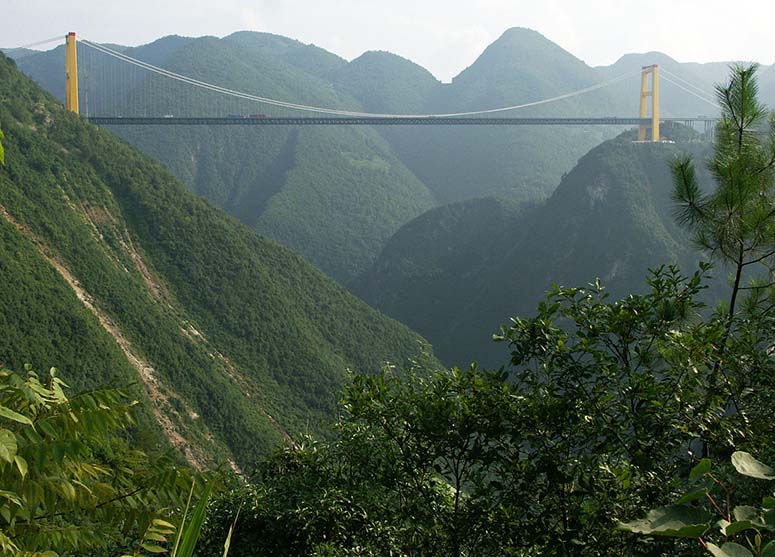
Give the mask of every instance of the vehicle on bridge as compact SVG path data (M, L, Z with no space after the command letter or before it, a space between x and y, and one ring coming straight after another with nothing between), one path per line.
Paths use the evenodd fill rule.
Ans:
M226 118L239 119L263 119L271 117L266 114L260 113L258 114L252 114L248 115L242 114L228 114Z

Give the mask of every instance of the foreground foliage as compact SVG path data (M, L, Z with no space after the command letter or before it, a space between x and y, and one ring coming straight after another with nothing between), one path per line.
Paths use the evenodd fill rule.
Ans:
M180 503L190 479L170 458L158 455L152 458L140 450L130 448L126 432L134 425L133 408L136 404L124 390L104 389L83 392L69 399L65 393L67 387L53 368L44 379L28 367L26 377L4 369L0 373L0 549L3 555L80 555L92 552L117 552L123 547L131 548L136 539L159 540L158 531L153 538L147 534L171 517ZM141 543L134 555L154 553L155 544Z
M769 114L757 98L756 65L733 67L729 84L717 87L717 96L723 111L717 134L714 157L708 163L716 182L715 191L704 193L696 182L694 163L687 157L672 164L676 186L674 198L679 204L678 218L690 228L699 247L731 267L733 275L728 304L720 308L717 320L721 325L721 335L714 341L715 351L703 366L710 371L704 384L707 393L716 393L726 416L738 423L726 442L730 449L747 447L769 457L773 455L773 379L775 372L772 355L775 263L775 116ZM775 544L763 545L760 529L769 530L775 526L768 514L772 501L771 496L764 500L764 510L746 506L734 506L734 496L728 484L709 473L711 459L703 458L690 475L690 479L709 478L713 483L684 496L677 505L651 511L647 518L623 524L623 528L642 534L698 538L701 546L712 555L745 557L775 554ZM732 453L732 464L741 474L770 480L768 469L744 451ZM708 500L721 517L719 525L722 546L704 540L712 515L697 508L696 499ZM713 430L697 432L697 440L703 457L725 456L714 451ZM720 504L709 490L713 484L724 492ZM708 409L710 396L705 393L699 408Z
M734 492L739 490L737 478L725 481L726 471L711 471L711 461L703 458L691 471L689 479L692 489L671 506L652 510L646 518L620 524L620 528L634 533L679 538L695 538L706 551L716 557L771 557L775 555L775 541L772 534L775 530L775 497L771 490L757 505L733 505L732 498ZM759 461L747 452L739 451L732 454L731 463L738 474L759 480L775 481L775 470Z
M727 315L701 316L702 304L696 301L710 267L704 265L693 277L683 277L674 267L653 270L646 294L610 301L602 285L552 290L534 318L518 318L498 336L511 349L510 367L490 372L477 367L440 372L418 369L406 380L388 369L376 377L355 376L346 392L336 439L287 448L265 463L251 488L237 490L214 507L209 527L217 539L223 534L236 498L245 504L244 518L235 533L234 555L385 555L500 555L650 555L679 551L690 555L694 547L670 540L637 538L616 530L617 518L669 503L680 491L701 450L721 458L737 449L768 444L772 434L771 400L775 369L766 339L775 337L774 320L739 314L725 348L725 365L736 372L733 387L746 411L728 413L729 391L705 389L726 334Z

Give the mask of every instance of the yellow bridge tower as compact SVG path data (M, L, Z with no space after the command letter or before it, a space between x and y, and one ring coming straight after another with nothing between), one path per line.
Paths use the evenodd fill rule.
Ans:
M659 142L660 140L659 88L659 67L655 63L654 65L642 67L641 89L640 96L640 112L639 116L642 120L648 118L648 97L651 97L651 125L645 124L640 125L638 137L638 141L647 141L647 130L651 128L651 134L650 141ZM649 91L649 75L651 75L651 88Z
M76 44L76 36L75 32L70 32L66 38L66 110L79 114L78 87L77 59Z

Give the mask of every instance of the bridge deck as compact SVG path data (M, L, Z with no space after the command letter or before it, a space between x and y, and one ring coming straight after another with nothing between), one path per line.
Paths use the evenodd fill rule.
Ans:
M630 126L651 125L651 119L611 117L595 118L509 118L493 117L489 118L477 117L269 117L263 118L211 117L113 117L93 116L84 118L90 122L103 125L248 125L271 126L332 125L508 125L526 125L585 126L589 125ZM693 118L661 118L662 123L677 122L687 124L694 123L715 124L716 118L697 117Z

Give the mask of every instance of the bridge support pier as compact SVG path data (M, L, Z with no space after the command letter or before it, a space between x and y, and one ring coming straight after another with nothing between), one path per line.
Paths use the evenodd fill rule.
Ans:
M640 118L644 119L648 118L648 98L651 97L651 126L641 124L638 135L638 141L649 141L660 142L659 88L659 66L655 64L650 66L643 66L642 73L640 99ZM647 139L647 129L651 129L650 139ZM649 74L651 77L651 88L649 91Z
M78 85L77 59L76 44L76 34L73 32L69 32L66 38L66 110L79 114Z

